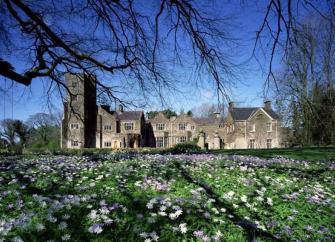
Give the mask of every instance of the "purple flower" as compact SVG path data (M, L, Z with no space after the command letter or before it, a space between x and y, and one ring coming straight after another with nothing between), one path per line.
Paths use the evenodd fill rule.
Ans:
M102 226L100 225L102 224L93 224L93 225L89 227L88 231L93 234L100 234L103 230Z
M193 234L195 236L199 238L203 237L204 236L204 232L200 230L196 230L198 231L194 231Z

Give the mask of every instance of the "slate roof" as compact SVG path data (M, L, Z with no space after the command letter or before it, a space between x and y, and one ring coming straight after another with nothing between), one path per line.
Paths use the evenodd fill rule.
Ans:
M113 115L120 120L138 120L140 119L143 112L141 111L128 111L118 112L110 110L109 111L109 106L107 106L101 105L100 107L112 115Z
M232 108L230 111L231 114L233 119L236 120L246 120L254 113L261 108L259 107L248 107L246 108ZM274 119L279 119L279 116L271 109L262 109Z
M232 108L230 111L231 114L233 119L236 120L247 120L252 114L258 110L259 109L254 107L250 107L248 108Z
M143 111L123 111L122 113L118 112L117 113L118 118L121 120L139 120L141 118L142 112Z
M274 119L279 119L279 116L274 110L270 109L266 109L262 108Z

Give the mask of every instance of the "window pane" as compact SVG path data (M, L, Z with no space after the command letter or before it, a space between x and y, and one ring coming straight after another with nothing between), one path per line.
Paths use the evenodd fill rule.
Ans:
M156 137L156 147L164 147L164 138L162 137Z
M133 123L131 122L127 123L124 123L124 126L125 130L133 130Z
M179 126L179 130L185 130L186 128L186 124L184 123L180 123Z

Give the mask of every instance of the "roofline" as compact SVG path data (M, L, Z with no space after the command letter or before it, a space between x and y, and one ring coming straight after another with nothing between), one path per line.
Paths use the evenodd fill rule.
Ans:
M271 120L276 120L270 116L261 106L259 109L258 107L258 111L257 109L254 113L251 114L247 120L249 120L260 110L264 112Z

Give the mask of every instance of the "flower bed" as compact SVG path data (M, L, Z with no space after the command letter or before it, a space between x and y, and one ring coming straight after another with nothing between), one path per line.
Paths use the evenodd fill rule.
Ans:
M3 160L0 164L0 241L196 241L246 241L254 239L258 241L334 241L335 237L334 218L335 202L335 162L327 161L319 162L297 161L280 157L269 160L247 156L202 154L184 155L171 155L107 154L93 157L67 156L42 156L32 159Z

